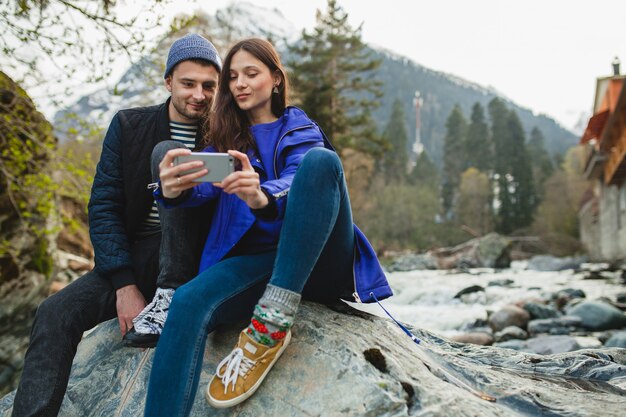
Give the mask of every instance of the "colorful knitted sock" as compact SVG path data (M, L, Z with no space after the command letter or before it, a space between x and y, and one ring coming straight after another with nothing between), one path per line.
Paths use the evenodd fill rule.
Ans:
M258 343L269 346L274 346L284 338L291 327L301 299L301 295L292 291L268 284L267 288L255 308L251 322L246 331L249 336Z

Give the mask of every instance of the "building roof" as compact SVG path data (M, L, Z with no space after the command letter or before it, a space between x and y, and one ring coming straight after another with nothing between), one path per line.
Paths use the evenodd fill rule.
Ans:
M580 144L584 144L594 139L599 140L601 136L607 121L610 115L610 110L606 110L596 114L590 118L587 126L580 141Z

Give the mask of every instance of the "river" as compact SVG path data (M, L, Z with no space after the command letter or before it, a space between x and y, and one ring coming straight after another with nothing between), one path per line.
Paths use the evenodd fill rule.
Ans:
M509 269L497 270L484 268L480 269L471 269L466 272L457 272L442 270L421 270L387 273L388 280L394 292L394 296L384 301L384 305L398 320L449 338L464 331L462 330L479 319L486 320L489 311L496 311L505 305L524 300L537 299L549 299L553 293L566 288L573 288L583 290L590 301L604 296L615 301L615 295L626 290L626 286L621 284L620 271L611 273L603 272L607 279L584 279L590 270L600 270L607 266L602 264L583 264L583 271L566 270L545 272L526 269L527 261L515 261ZM386 316L376 304L362 305L351 304L362 310L381 316ZM477 284L486 290L464 295L459 298L453 298L460 290ZM507 280L513 281L507 285L496 285Z

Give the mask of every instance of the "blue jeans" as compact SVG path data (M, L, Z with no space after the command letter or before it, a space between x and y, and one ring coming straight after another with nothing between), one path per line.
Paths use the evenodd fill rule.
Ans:
M50 417L58 415L68 383L72 362L84 332L102 322L116 317L116 292L109 279L103 277L95 271L90 271L41 303L37 310L31 332L29 346L24 359L24 368L14 400L12 417ZM151 299L155 291L158 272L158 257L161 238L160 233L140 240L132 244L130 250L138 287L147 300Z
M341 162L335 153L321 148L315 148L306 154L294 178L289 192L286 212L277 249L263 253L239 256L224 259L178 289L174 295L165 327L156 349L148 389L145 416L186 416L190 414L198 386L207 335L218 325L250 317L254 306L264 291L267 283L302 294L306 298L318 301L333 301L352 292L353 279L354 234L351 210Z

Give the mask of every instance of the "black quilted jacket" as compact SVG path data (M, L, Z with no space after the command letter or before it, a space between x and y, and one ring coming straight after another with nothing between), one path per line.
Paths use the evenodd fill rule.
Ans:
M153 199L151 191L146 188L151 181L150 164L151 151L158 142L170 139L168 108L169 101L157 106L134 108L120 111L114 116L104 139L102 151L95 175L88 207L89 215L90 235L95 254L95 269L102 276L112 280L113 286L117 289L135 282L130 252L130 247L137 239L138 229L147 216L152 204Z

